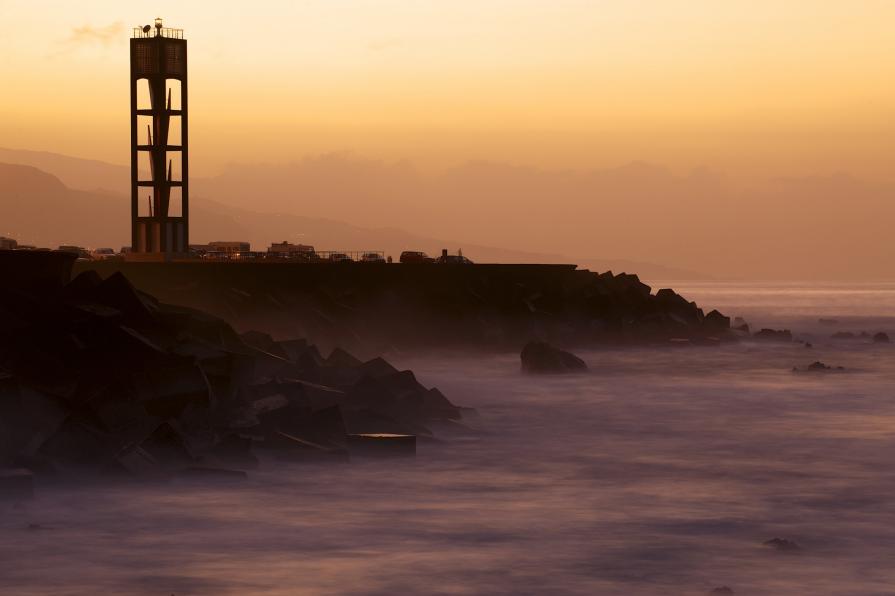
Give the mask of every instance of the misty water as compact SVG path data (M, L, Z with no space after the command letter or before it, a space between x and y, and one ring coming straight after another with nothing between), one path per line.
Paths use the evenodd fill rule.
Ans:
M578 350L592 369L586 374L556 377L522 376L517 355L389 355L394 364L414 370L422 383L439 387L453 401L479 410L472 424L483 432L420 444L416 460L358 462L328 467L292 464L267 465L240 484L173 483L156 486L105 485L46 487L30 503L0 505L0 592L12 594L620 594L702 594L727 585L737 594L895 594L895 474L891 471L895 444L895 345L874 344L867 339L831 341L834 331L895 331L895 284L841 285L678 283L673 286L703 307L743 316L754 326L790 327L814 346L746 342L719 347ZM795 375L790 369L819 360L846 371ZM774 536L796 541L802 549L784 553L761 544ZM818 323L820 317L838 319L838 324Z

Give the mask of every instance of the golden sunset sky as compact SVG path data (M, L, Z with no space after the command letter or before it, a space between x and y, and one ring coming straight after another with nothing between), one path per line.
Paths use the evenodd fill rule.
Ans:
M891 160L895 146L895 2L883 0L694 0L590 1L551 0L311 0L239 2L159 1L155 2L0 0L4 26L0 41L0 146L58 152L124 164L128 161L128 42L132 28L163 16L166 26L183 28L189 41L192 162L195 175L213 174L227 162L289 161L309 155L342 150L389 160L407 159L422 167L440 168L470 159L484 159L554 168L608 167L639 159L682 170L706 165L743 177L849 172L870 180L895 181Z

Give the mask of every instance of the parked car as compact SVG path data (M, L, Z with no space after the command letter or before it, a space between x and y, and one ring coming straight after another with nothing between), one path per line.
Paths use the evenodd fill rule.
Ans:
M312 250L310 251L304 251L294 252L289 254L288 259L303 262L318 262L322 260L319 254Z
M362 254L361 261L363 262L367 262L384 263L385 261L384 257L381 254L373 252L367 252Z
M401 253L399 261L406 264L411 263L433 263L436 261L425 253L418 251L405 251Z
M332 262L348 262L352 261L351 257L344 253L334 252L329 255L329 260Z
M112 259L118 257L118 255L113 248L104 248L96 248L92 254L93 259L98 260L103 260Z
M461 255L441 255L436 261L436 263L443 264L474 264L471 260Z
M59 252L68 252L76 254L78 260L90 260L92 257L90 253L87 249L80 247L72 245L61 245L58 249Z

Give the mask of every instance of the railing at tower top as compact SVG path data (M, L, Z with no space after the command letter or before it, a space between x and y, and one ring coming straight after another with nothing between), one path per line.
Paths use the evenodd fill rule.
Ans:
M144 31L144 29L139 27L133 27L133 38L142 38L163 37L175 39L183 39L183 29L167 28L152 28L148 31Z

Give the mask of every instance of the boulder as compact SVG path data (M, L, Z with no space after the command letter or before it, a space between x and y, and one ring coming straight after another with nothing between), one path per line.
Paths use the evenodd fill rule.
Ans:
M821 372L826 372L834 370L841 371L845 369L840 366L835 368L827 365L820 361L816 361L806 367L801 369L797 367L793 367L793 372L810 372L814 373Z
M145 450L137 446L132 446L124 449L103 465L100 472L104 475L122 477L142 477L161 476L163 471L157 460Z
M240 339L248 345L255 349L274 356L280 358L288 360L290 355L288 351L283 346L277 342L268 334L257 331L248 331L240 335Z
M276 453L277 458L290 461L303 462L345 462L349 460L348 452L343 447L324 445L286 433L278 432L269 437L264 443L264 447L273 449Z
M584 371L588 368L585 362L570 352L564 351L542 341L530 341L523 349L520 355L522 371L528 373L564 373Z
M659 289L655 296L655 300L656 304L661 311L673 316L685 327L702 322L702 312L695 303L687 300L669 288Z
M800 550L800 546L796 542L782 538L776 537L774 538L763 542L763 545L778 551L792 552Z
M150 414L163 418L174 418L180 415L190 403L205 405L209 404L210 392L207 380L201 368L194 365L155 368L135 376L133 382L138 391L137 398Z
M355 368L360 366L362 362L346 351L336 347L325 361L326 366L341 368Z
M347 445L351 456L384 457L412 457L416 455L416 437L412 435L398 434L378 433L374 434L350 434L347 438Z
M890 343L890 339L888 335L884 332L877 332L873 337L874 343Z
M725 316L717 310L712 310L704 317L703 325L708 329L716 331L719 330L726 330L730 328L731 324L730 317Z
M171 422L164 422L155 429L150 436L143 441L140 447L156 461L163 465L171 467L183 467L192 464L195 459L185 437Z
M432 435L426 424L458 420L461 412L439 390L422 385L411 371L399 371L380 357L364 362L337 348L325 360L316 347L305 340L276 340L268 334L249 331L240 335L225 321L197 310L164 304L137 290L119 273L104 280L89 272L64 287L37 295L0 288L0 462L27 469L3 474L0 491L21 492L32 474L70 473L160 479L182 472L195 477L243 476L238 470L259 465L253 450L261 445L293 460L346 461L347 432L404 435Z
M788 342L792 342L792 334L790 330L776 330L768 328L764 328L752 335L754 339L767 341Z

